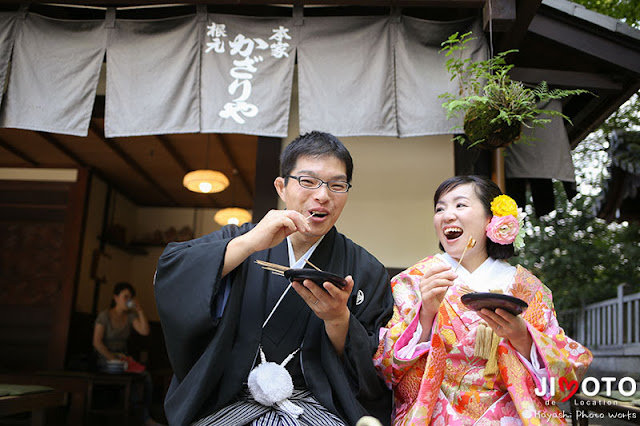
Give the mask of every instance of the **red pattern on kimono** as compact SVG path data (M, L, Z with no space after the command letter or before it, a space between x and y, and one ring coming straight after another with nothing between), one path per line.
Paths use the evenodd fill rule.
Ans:
M538 377L527 369L508 340L501 339L498 348L498 374L485 376L484 371L487 360L474 356L476 331L481 318L461 303L458 282L450 288L434 322L430 350L418 352L410 359L402 359L397 353L412 337L418 324L421 301L418 282L427 270L443 261L437 257L429 257L394 277L391 283L395 301L394 314L388 325L380 331L380 345L374 359L377 368L395 394L395 425L528 425L567 424L563 414L556 404L569 395L557 389L554 397L540 397L535 394ZM521 315L525 320L539 354L550 377L581 380L593 357L586 348L566 336L558 324L552 302L551 291L526 269L518 266L513 280L505 292L526 301L530 307Z

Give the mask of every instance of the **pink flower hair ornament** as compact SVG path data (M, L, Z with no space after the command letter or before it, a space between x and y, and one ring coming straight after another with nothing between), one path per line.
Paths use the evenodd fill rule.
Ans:
M513 243L517 236L519 229L519 224L517 219L511 215L506 216L494 216L486 228L486 233L489 239L495 243L505 245Z
M521 249L524 245L524 230L522 224L522 210L518 209L515 201L506 195L500 195L494 199L491 204L491 210L494 215L486 228L486 235L492 242L503 245L514 244L515 249Z

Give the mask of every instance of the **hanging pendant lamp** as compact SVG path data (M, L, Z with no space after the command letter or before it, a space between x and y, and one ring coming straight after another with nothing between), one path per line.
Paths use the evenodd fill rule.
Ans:
M208 168L210 139L208 135L205 160L206 159L205 169L194 170L186 174L183 179L183 186L184 186L191 191L201 193L217 193L226 189L229 185L229 179L221 172L209 169Z
M251 213L245 209L237 207L230 207L219 210L214 216L215 222L222 226L232 224L239 226L247 222L251 221L252 217ZM232 205L235 205L235 184L232 188ZM237 169L234 169L232 178L239 173Z
M229 186L229 180L222 172L206 169L201 169L199 170L191 171L184 176L183 181L184 186L191 191L201 193L214 193L221 192Z
M214 216L215 221L222 226L229 224L233 224L239 226L247 222L251 221L252 215L246 210L242 208L232 207L219 210Z

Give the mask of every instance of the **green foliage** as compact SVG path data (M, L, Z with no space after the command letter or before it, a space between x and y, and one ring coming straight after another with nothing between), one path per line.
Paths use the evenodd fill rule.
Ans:
M624 141L628 149L607 153L609 143L605 138L612 130L637 129L640 124L640 96L636 94L607 119L597 132L593 133L578 145L573 153L580 193L574 200L568 201L560 183L554 183L557 210L539 220L530 214L526 220L525 250L512 260L530 269L553 291L556 309L560 311L615 297L617 285L624 283L629 285L627 292L640 292L640 223L608 223L594 217L594 204L607 176L606 165L610 162L623 168L637 167L640 148L638 141ZM640 8L637 0L571 0L594 11L619 19L636 28L640 28Z
M591 215L594 197L579 194L572 202L568 201L560 183L556 182L554 189L557 207L555 211L539 219L528 214L525 224L527 234L525 238L525 249L511 262L521 264L530 270L553 291L555 307L557 311L582 306L599 301L615 297L617 284L625 283L629 285L628 292L640 292L640 265L637 260L640 259L640 224L616 223L609 224Z
M476 38L470 32L463 34L455 33L442 43L442 50L448 59L444 65L451 76L451 80L457 80L459 87L458 94L445 93L439 96L445 99L443 106L447 113L447 118L455 117L466 114L470 109L485 109L496 112L486 114L495 117L490 122L494 124L503 124L507 126L519 125L527 127L538 127L550 122L551 117L560 116L568 120L567 116L558 111L543 109L537 106L548 101L589 92L581 89L570 90L558 89L550 90L546 82L541 82L536 88L529 88L520 82L511 80L508 74L514 65L507 64L506 57L518 50L503 51L488 60L476 61L462 57L462 52L468 48L467 44ZM472 145L482 143L485 139L471 139Z
M637 175L636 180L640 175L640 132L621 132L619 133L623 138L623 142L615 142L612 147L613 151L611 157L612 164L623 170L623 171L632 175Z
M640 24L640 8L637 0L571 0L574 2L582 5L591 10L623 21L629 25L637 28Z
M600 128L607 134L614 130L625 129L640 128L640 103L640 97L638 93L636 93L607 119L605 123Z

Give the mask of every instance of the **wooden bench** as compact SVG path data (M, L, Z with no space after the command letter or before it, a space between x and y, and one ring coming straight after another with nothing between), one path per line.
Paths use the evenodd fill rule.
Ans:
M640 424L640 407L628 402L618 400L597 395L592 397L581 394L575 394L571 399L571 411L572 425L578 425L585 426L589 424L589 420L593 420L599 424L605 424L612 420L619 420L634 424Z
M67 393L56 389L50 388L47 390L42 390L32 393L28 393L17 395L12 395L0 396L0 417L5 416L22 413L31 413L31 426L45 426L45 410L48 408L65 406L67 402Z
M68 397L65 405L69 406L67 417L67 425L72 426L84 424L86 399L86 385L84 381L71 378L64 378L41 376L34 373L0 373L0 382L5 383L48 386L67 393Z
M67 426L90 425L92 416L111 416L121 418L124 425L128 424L131 405L131 395L133 387L139 385L141 394L144 377L139 374L128 373L116 374L110 374L93 372L54 370L20 374L0 374L0 382L18 384L30 384L48 386L70 394L68 400L63 405L69 405L67 420ZM112 387L122 394L117 405L108 408L95 406L95 390L102 387Z
M36 373L38 376L52 380L69 380L83 383L84 387L85 400L83 412L83 424L90 424L94 416L111 416L120 418L125 426L128 424L131 410L131 397L134 386L140 386L140 397L142 398L144 375L133 373L128 373L112 374L97 372L68 371L63 370L61 371L48 371ZM96 390L101 388L111 388L116 390L119 394L118 402L111 406L96 406L96 397L95 399Z

